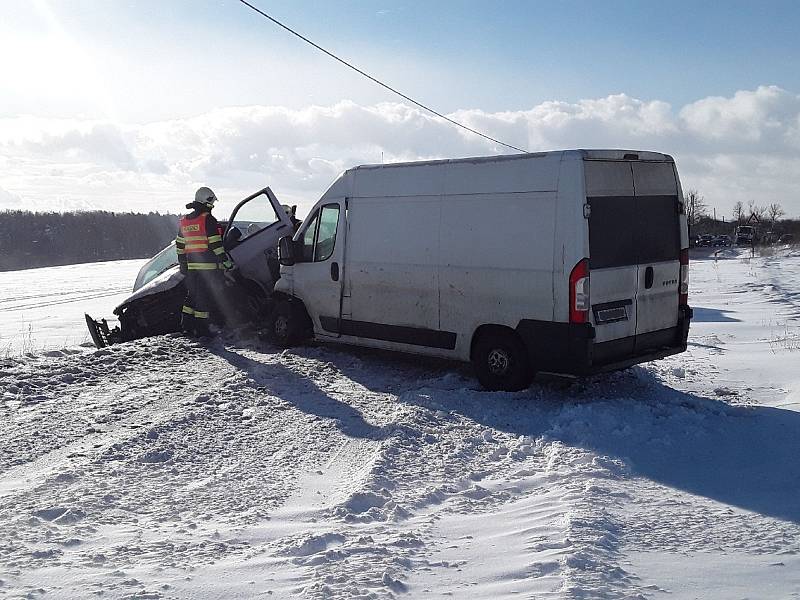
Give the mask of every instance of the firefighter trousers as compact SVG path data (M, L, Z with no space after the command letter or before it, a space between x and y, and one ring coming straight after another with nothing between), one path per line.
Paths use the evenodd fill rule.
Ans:
M189 270L185 278L185 282L187 294L182 308L181 325L183 331L192 335L205 336L210 334L209 322L219 322L221 316L219 309L223 301L223 297L225 293L224 276L222 270L215 270L199 271Z

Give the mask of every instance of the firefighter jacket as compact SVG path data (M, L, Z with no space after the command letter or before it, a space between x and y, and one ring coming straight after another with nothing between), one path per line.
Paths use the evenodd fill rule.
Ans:
M176 239L176 248L181 272L185 274L189 271L201 271L221 269L229 269L233 266L226 254L222 244L221 230L216 219L208 212L201 212L195 211L180 218L178 235Z

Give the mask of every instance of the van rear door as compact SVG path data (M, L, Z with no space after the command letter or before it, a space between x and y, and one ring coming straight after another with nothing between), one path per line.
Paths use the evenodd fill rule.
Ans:
M584 162L587 199L590 209L589 223L591 320L596 329L596 343L619 340L618 352L636 352L636 335L676 327L678 320L678 293L680 265L680 226L677 182L672 162L588 160Z
M635 237L637 252L638 274L636 335L675 327L679 318L678 296L680 271L680 227L678 189L673 162L632 162L637 222Z

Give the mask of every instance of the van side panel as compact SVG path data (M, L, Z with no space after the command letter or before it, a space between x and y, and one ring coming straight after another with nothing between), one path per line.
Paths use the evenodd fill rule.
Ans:
M539 156L531 155L521 155L517 157L503 157L502 161L488 162L484 160L472 161L454 161L447 165L444 193L448 195L495 194L541 191L555 192L558 187L559 164L561 152Z
M440 279L441 329L458 333L456 352L459 359L469 360L472 337L476 329L482 324L497 324L515 328L522 318L553 320L553 242L555 234L555 208L561 153L507 157L500 161L454 161L447 166L442 208Z
M390 325L439 331L438 255L439 244L440 196L431 196L364 198L351 198L348 202L348 235L345 294L342 318L375 326ZM392 329L385 328L388 336L392 335Z
M553 289L552 263L556 192L530 192L523 193L456 195L445 195L442 200L440 282L440 316L442 330L458 332L458 355L468 360L472 334L481 324L497 324L515 328L522 318L552 321Z
M572 269L580 260L589 256L588 220L584 216L584 206L586 199L584 180L584 164L582 156L575 152L565 153L560 164L558 186L558 194L556 208L556 230L554 235L553 288L553 321L559 323L567 323L569 319L569 277Z

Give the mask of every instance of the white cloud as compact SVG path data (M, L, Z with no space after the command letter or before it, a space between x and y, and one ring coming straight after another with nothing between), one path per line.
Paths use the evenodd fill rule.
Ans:
M680 112L680 117L684 123L687 131L696 135L700 138L718 140L724 143L761 142L773 142L780 141L800 112L800 97L791 94L775 86L761 86L754 91L737 91L732 98L716 97L704 98L686 106Z
M38 119L31 117L0 119L0 184L34 206L92 206L117 210L180 210L198 185L212 185L220 197L234 200L269 183L281 199L309 208L339 172L353 165L371 162L492 154L505 149L401 103L366 105L343 101L329 106L311 106L298 110L275 106L228 107L187 118L140 125L93 121ZM663 101L644 101L622 94L576 102L546 102L525 111L490 113L479 110L460 110L450 116L497 138L532 151L577 147L615 147L664 151L676 157L685 187L698 187L709 202L726 215L735 201L781 202L790 215L800 216L800 198L794 194L800 186L800 98L776 87L760 87L753 91L741 91L728 98L708 97L676 110ZM14 204L0 194L0 208Z

